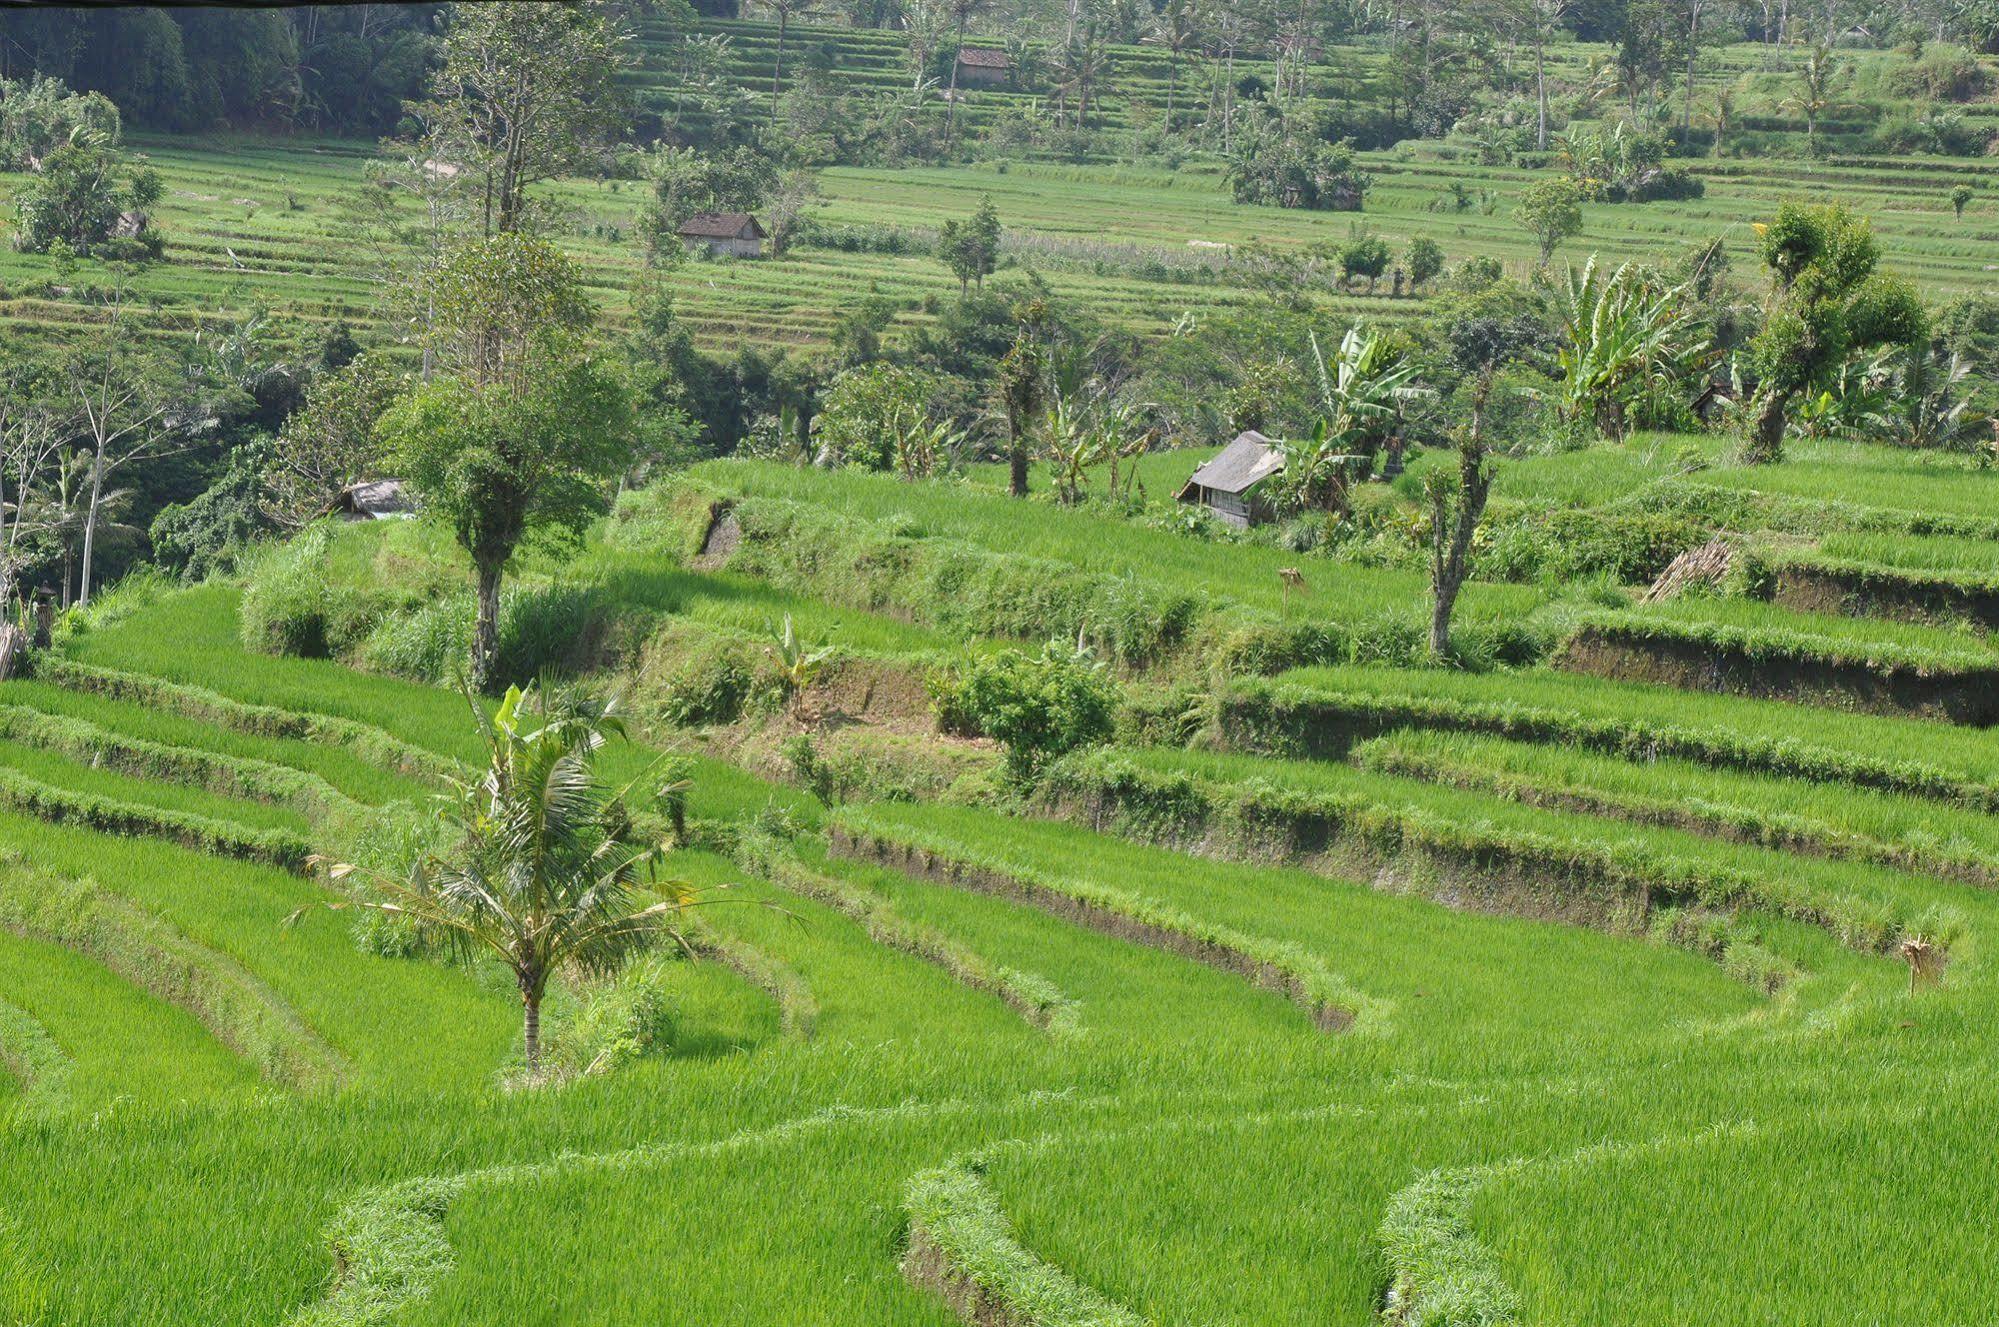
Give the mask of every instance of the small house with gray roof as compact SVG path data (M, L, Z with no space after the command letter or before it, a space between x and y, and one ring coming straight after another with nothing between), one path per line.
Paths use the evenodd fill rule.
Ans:
M1276 510L1268 494L1267 482L1284 471L1285 454L1277 444L1255 429L1241 433L1219 453L1196 469L1178 495L1178 501L1205 506L1225 523L1241 528L1271 520Z
M746 258L761 258L767 233L755 217L747 212L696 213L678 228L678 236L689 249L706 249L710 254Z
M1013 78L1015 64L1007 51L992 48L967 46L957 52L955 76L957 85L1003 86Z

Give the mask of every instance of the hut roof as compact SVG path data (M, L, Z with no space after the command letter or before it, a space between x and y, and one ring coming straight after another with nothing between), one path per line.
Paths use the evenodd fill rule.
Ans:
M413 511L413 505L406 494L403 482L397 478L358 483L348 486L333 503L332 510L356 519L377 519L408 514Z
M1010 70L1013 66L1013 60L1004 50L980 47L963 47L958 52L958 62L966 66L999 70Z
M1261 481L1282 471L1285 465L1285 454L1271 440L1254 429L1242 433L1218 454L1197 468L1179 495L1183 501L1198 488L1238 495L1244 493Z
M738 212L697 213L679 227L678 234L683 237L709 239L765 238L767 234L752 213Z

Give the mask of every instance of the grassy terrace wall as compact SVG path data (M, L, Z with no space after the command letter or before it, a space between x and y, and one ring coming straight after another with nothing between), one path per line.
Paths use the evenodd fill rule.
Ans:
M739 462L703 464L672 484L626 497L606 535L612 547L690 559L706 552L729 569L851 608L898 616L950 634L1084 642L1127 666L1188 665L1264 673L1309 663L1415 661L1426 649L1428 585L1421 574L1329 565L1313 573L1317 584L1293 607L1277 572L1298 556L1259 545L1210 543L1137 525L1120 517L1018 501L954 485L907 484L890 477ZM1552 644L1552 630L1534 616L1545 596L1526 586L1473 585L1463 597L1456 637L1461 652L1480 659L1519 663L1539 658Z
M1402 728L1468 733L1591 750L1641 763L1665 756L1720 767L1905 793L1985 812L1999 811L1999 751L1981 732L1939 723L1849 714L1829 725L1824 715L1789 705L1730 696L1666 691L1626 682L1538 670L1483 675L1345 668L1306 670L1276 678L1239 680L1215 698L1209 730L1216 745L1242 752L1333 760L1345 759L1359 743ZM1179 739L1181 718L1178 706L1137 707L1126 715L1127 732L1144 743Z
M1987 630L1999 628L1999 579L1985 573L1891 567L1817 554L1793 553L1766 555L1748 570L1757 594L1794 611L1875 617L1916 622L1969 622Z
M1917 628L1890 629L1884 624L1782 613L1735 601L1710 604L1675 603L1640 612L1603 611L1584 616L1555 659L1562 668L1603 677L1823 705L1880 714L1904 714L1984 727L1999 720L1999 656L1974 638Z
M1767 856L1682 833L1633 826L1621 839L1605 839L1596 820L1349 769L1174 752L1099 750L1060 762L1047 783L1049 807L1062 817L1138 840L1238 860L1325 863L1338 875L1372 875L1380 885L1420 892L1454 905L1638 934L1672 926L1682 911L1719 914L1756 910L1823 928L1861 952L1888 953L1909 933L1948 938L1962 928L1951 912L1928 905L1891 873L1834 863L1802 864L1780 877Z

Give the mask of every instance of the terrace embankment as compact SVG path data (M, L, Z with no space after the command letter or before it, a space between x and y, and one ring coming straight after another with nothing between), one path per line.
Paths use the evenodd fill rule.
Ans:
M1913 622L1971 622L1986 630L1999 628L1999 585L1915 571L1833 562L1787 561L1773 567L1765 588L1768 599L1777 604L1798 611L1894 619Z
M1225 860L1294 865L1338 879L1370 879L1384 891L1416 893L1457 908L1586 926L1622 935L1649 935L1723 960L1732 974L1768 990L1784 983L1792 965L1761 948L1753 929L1737 927L1739 913L1760 912L1824 929L1862 954L1888 954L1909 935L1952 932L1953 917L1908 915L1907 906L1801 870L1773 878L1766 859L1739 856L1757 851L1633 827L1631 841L1604 841L1599 822L1346 770L1232 759L1244 764L1204 777L1170 753L1098 751L1058 763L1046 783L1046 807L1055 816L1141 842Z
M1236 682L1214 698L1207 738L1220 749L1254 755L1342 762L1363 742L1410 730L1473 735L1589 751L1642 763L1670 757L1716 768L1880 790L1948 803L1981 813L1999 813L1999 770L1987 761L1980 734L1950 725L1856 715L1829 729L1795 706L1720 695L1662 691L1554 672L1480 676L1346 669L1316 680L1250 679ZM1171 696L1157 705L1128 705L1123 721L1129 745L1183 745L1185 700Z
M1892 659L1813 653L1805 649L1753 648L1717 635L1678 635L1606 620L1583 624L1569 639L1554 660L1560 668L1602 678L1827 706L1876 714L1919 717L1985 727L1999 720L1999 663L1936 668Z
M1340 1032L1354 1024L1355 1007L1325 990L1326 979L1305 970L1304 961L1285 963L1269 952L1259 953L1256 942L1218 928L1202 928L1188 920L1161 913L1147 916L1137 906L1115 907L1108 892L1101 899L1085 897L1018 874L976 864L923 845L878 834L836 819L829 829L831 850L836 857L875 863L930 882L990 895L1033 907L1065 921L1108 936L1168 952L1243 978L1262 988L1275 991L1301 1006L1324 1031Z

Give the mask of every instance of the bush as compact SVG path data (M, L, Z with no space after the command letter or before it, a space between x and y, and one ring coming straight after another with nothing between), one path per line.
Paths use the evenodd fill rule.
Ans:
M612 978L589 989L568 1027L557 1029L552 1056L565 1071L586 1075L612 1072L638 1060L668 1052L674 1044L676 1009L667 987L670 961L658 955L641 955Z
M668 630L651 642L641 669L639 699L646 709L679 727L731 723L740 716L757 689L757 659L747 641L711 632Z
M308 528L288 544L272 548L254 563L242 601L240 630L245 647L267 654L325 658L330 652L328 619L332 594L324 571L332 531L324 524Z
M1113 730L1117 691L1103 664L1087 654L1051 642L1035 657L1013 649L973 662L958 679L948 679L936 689L939 719L951 728L996 739L1005 746L1009 773L1018 783L1031 782L1050 759L1108 738Z
M543 676L574 673L589 665L608 617L598 592L582 585L550 584L509 586L501 598L495 677L501 685L525 684ZM466 667L475 615L474 599L467 592L454 594L380 621L361 649L363 660L371 668L420 681L445 682L457 676Z

